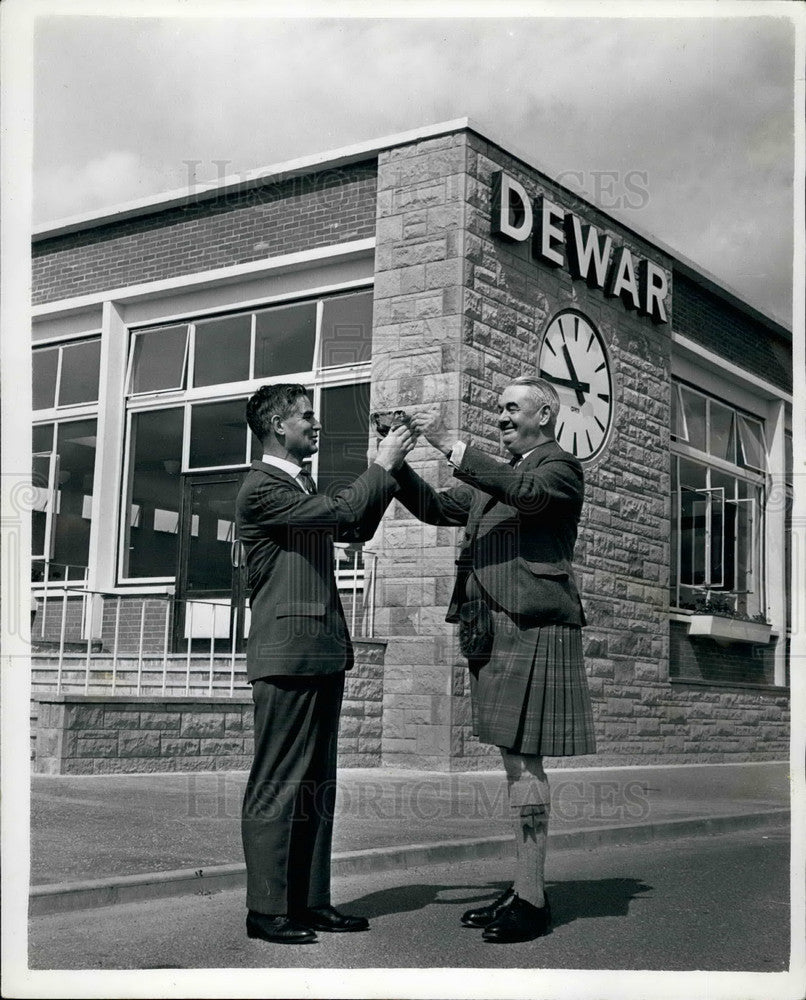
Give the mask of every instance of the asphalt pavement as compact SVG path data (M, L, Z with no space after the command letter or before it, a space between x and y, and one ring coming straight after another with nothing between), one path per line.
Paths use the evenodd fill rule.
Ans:
M239 822L245 772L146 775L32 776L30 913L52 913L171 895L220 891L243 886L244 874ZM653 841L789 824L790 789L788 762L609 768L547 768L552 783L551 851ZM348 877L394 869L506 857L512 848L504 784L500 771L441 773L376 768L340 770L335 829L334 875Z
M248 939L244 931L244 898L240 889L211 892L201 887L192 895L35 917L29 924L30 969L263 970L264 993L243 995L295 996L295 991L283 992L282 969L644 970L783 973L789 962L789 855L787 830L772 827L701 837L612 846L606 851L590 848L549 852L546 884L554 915L550 935L534 941L508 945L485 944L479 932L460 926L459 918L464 909L493 899L512 876L505 858L490 858L336 877L333 887L334 901L346 911L369 917L371 930L362 934L319 934L317 943L295 947ZM490 995L544 996L545 980L532 974L528 992L511 994L502 989L503 979L485 980L480 972L473 982L500 984ZM177 995L209 995L221 982L206 972L203 993L182 993L184 981L177 973ZM407 995L404 978L385 979L386 997ZM343 996L341 980L333 979L312 996ZM227 979L223 996L238 996L239 979ZM456 983L450 979L446 986L429 995L455 995ZM705 996L695 992L676 992L674 996ZM138 995L138 979L132 980L133 996Z

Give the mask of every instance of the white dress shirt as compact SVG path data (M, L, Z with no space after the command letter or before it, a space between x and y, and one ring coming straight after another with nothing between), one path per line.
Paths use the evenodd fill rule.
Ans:
M302 468L295 463L270 455L264 454L261 459L264 463L275 467L291 476L302 491L307 494L309 492L298 478Z

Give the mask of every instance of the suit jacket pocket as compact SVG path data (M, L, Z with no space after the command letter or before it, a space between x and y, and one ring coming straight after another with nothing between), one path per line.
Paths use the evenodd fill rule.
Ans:
M566 579L569 575L569 570L561 564L555 563L540 562L528 560L524 558L523 562L529 571L535 575L560 579Z
M276 614L276 618L296 616L306 616L313 617L324 616L326 613L326 606L324 602L285 602L277 604Z

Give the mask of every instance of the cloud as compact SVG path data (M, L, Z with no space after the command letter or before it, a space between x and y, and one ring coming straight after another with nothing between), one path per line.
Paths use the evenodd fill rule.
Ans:
M188 19L51 17L43 19L37 35L35 215L43 220L179 187L187 181L187 160L197 160L200 182L435 122L467 115L549 174L580 170L590 191L597 171L645 172L649 199L620 217L678 249L732 284L740 284L759 305L786 314L790 297L765 279L747 282L762 245L766 271L788 271L791 266L792 114L793 61L791 25L783 18L310 18ZM755 240L734 220L751 219Z
M46 166L39 178L39 204L43 219L56 219L148 196L159 190L163 179L161 172L148 165L134 152L122 150L111 150L76 167L66 163Z

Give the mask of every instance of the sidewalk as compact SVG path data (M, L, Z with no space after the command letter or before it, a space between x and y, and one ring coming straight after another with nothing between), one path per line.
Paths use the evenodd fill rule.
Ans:
M185 892L213 891L244 882L239 820L246 772L55 777L32 774L31 839L31 913L40 913ZM552 787L551 848L589 847L659 838L703 834L789 821L788 762L741 764L575 769L548 769ZM434 862L500 856L512 848L503 776L497 771L445 773L383 769L343 769L339 775L333 872L340 875Z

